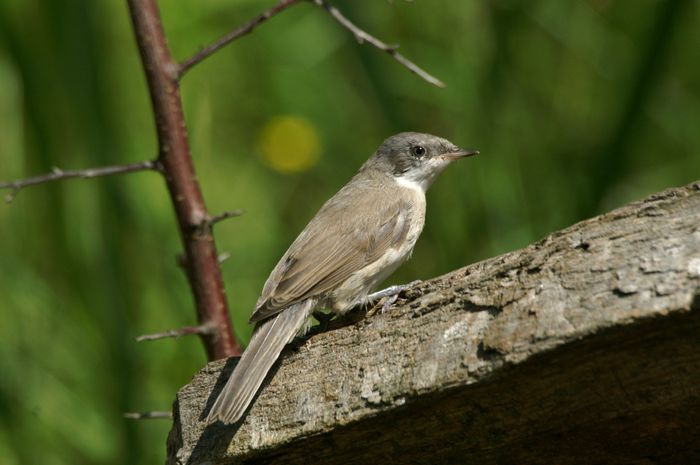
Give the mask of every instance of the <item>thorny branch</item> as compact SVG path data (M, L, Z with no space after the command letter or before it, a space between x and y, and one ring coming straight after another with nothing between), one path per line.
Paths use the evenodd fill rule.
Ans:
M363 30L353 23L336 8L324 0L307 0L326 11L343 27L349 30L359 43L367 43L382 51L386 52L400 64L427 82L438 87L445 87L444 83L421 68L396 50L398 46L389 45ZM294 5L302 2L299 0L282 0L277 4L241 26L226 34L211 44L203 48L195 54L181 62L177 69L177 79L181 78L188 70L231 42L251 32L265 21Z
M430 74L405 57L396 50L399 46L394 46L387 44L366 32L354 24L335 7L324 0L310 0L316 5L325 10L342 26L352 32L358 42L363 43L365 42L384 52L388 53L392 58L412 72L427 82L438 87L444 88L445 84L440 80Z
M241 26L226 34L211 44L203 48L198 52L189 58L181 62L178 67L177 74L178 80L190 69L223 47L237 39L252 32L254 29L267 20L291 6L300 2L300 0L281 0L278 4L267 10Z
M149 160L136 163L83 169L79 170L63 170L55 166L50 173L12 181L0 181L0 189L10 189L10 193L6 195L5 199L8 203L13 200L21 189L30 186L68 179L75 178L91 178L130 173L148 170L152 170L161 171L160 163L156 160Z
M156 0L127 0L136 39L148 85L156 124L159 147L159 159L163 167L168 189L175 212L183 245L187 276L195 301L199 325L214 328L211 332L199 333L210 361L239 354L240 349L234 338L222 276L211 228L199 228L210 220L196 175L190 152L177 77L177 66L172 57L161 22Z

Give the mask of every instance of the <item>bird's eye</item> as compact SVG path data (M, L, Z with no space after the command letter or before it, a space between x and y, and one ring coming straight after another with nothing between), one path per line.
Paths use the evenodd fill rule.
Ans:
M411 149L412 154L417 157L421 157L425 155L426 151L424 147L420 146L413 146Z

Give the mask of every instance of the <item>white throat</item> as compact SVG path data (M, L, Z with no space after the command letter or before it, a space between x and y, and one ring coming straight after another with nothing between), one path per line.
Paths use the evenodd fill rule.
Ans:
M443 171L445 167L449 165L450 161L444 158L438 157L434 157L423 164L410 170L395 178L396 182L403 187L411 189L421 193L424 195L437 176Z
M449 160L436 157L429 160L423 165L408 171L402 175L395 178L397 183L402 186L411 189L418 190L424 195L437 176L450 164Z
M396 177L394 178L397 184L405 188L407 188L420 194L425 195L428 187L428 183L424 180L417 180L407 177L400 176L402 177Z

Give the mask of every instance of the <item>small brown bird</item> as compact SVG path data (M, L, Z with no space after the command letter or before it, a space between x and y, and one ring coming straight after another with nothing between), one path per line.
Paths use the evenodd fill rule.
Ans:
M442 138L427 134L407 132L389 137L340 191L326 202L285 253L268 278L250 321L257 324L249 344L206 418L208 425L218 420L228 424L238 421L245 412L263 381L282 350L297 334L306 330L311 313L317 309L329 309L339 316L359 304L402 291L401 285L373 294L368 294L409 257L424 225L426 203L425 192L442 170L455 160L477 154L477 150L463 149Z

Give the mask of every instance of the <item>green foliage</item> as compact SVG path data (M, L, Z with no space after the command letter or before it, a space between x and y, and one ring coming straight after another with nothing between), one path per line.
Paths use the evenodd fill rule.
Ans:
M347 1L335 3L355 22L389 43L401 43L401 52L447 83L447 90L430 87L382 53L356 42L318 9L306 4L294 7L192 70L183 80L183 97L197 171L211 212L242 208L247 214L216 226L217 246L233 256L222 266L237 333L245 341L251 329L245 323L269 270L321 203L339 188L387 135L404 130L434 132L462 145L480 148L482 155L455 165L440 178L430 193L427 225L413 258L392 277L393 283L432 277L475 261L523 246L556 229L659 190L696 180L700 166L700 72L697 4L681 0L624 2L562 0L469 2L441 0L405 2ZM109 179L69 181L25 189L11 205L0 205L0 345L0 455L4 464L143 464L163 461L168 422L133 422L120 418L123 411L169 409L174 393L206 361L198 339L188 338L136 345L134 336L195 323L192 300L174 257L181 247L163 182L153 172ZM74 168L137 161L155 156L156 147L149 101L124 2L65 0L0 0L0 180L47 172L51 167ZM270 1L161 1L161 9L172 49L180 58L274 3ZM319 150L279 173L264 148L286 146ZM287 116L302 124L309 139L285 141L290 131L264 130Z

